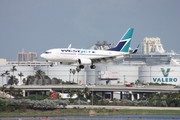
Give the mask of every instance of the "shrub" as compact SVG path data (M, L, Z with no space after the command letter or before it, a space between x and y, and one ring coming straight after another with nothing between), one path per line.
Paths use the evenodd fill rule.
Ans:
M14 112L15 110L14 106L7 106L5 109L6 112Z

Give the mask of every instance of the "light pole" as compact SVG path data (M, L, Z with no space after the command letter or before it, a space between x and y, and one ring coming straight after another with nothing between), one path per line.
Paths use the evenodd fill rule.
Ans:
M93 105L93 86L92 88L92 107Z
M125 75L123 75L124 77L124 86L125 84Z
M150 67L150 84L151 82L151 65Z

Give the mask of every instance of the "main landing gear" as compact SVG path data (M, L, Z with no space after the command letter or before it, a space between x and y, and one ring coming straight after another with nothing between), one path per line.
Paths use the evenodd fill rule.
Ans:
M96 67L96 66L92 64L93 65L90 65L91 70L92 69L95 69ZM80 70L81 69L84 69L84 65L79 65Z
M90 67L91 69L95 69L96 67L96 66L92 64Z
M53 63L52 64L51 62L50 67L53 67Z

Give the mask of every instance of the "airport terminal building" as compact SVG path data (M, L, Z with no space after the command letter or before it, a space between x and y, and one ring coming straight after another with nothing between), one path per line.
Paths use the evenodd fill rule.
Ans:
M44 61L7 61L4 59L0 59L0 86L7 84L8 78L6 75L2 76L4 72L11 69L14 64L17 70L14 73L10 72L11 76L13 73L19 80L18 86L23 84L22 79L24 78L26 79L28 75L35 75L36 70L41 70L45 72L50 78L56 78L61 79L64 81L73 81L79 84L85 84L108 85L121 85L129 83L134 83L138 80L144 83L163 83L176 85L180 85L180 54L175 54L174 52L170 53L165 53L160 42L160 38L145 38L142 44L142 54L135 54L130 56L130 57L123 60L105 64L97 64L95 69L90 69L88 65L78 73L77 71L74 75L70 73L70 69L76 69L76 66L60 65L59 64L52 67L48 66L50 65ZM98 41L98 44L95 44L92 49L97 48L102 45L107 45L105 44L100 44ZM21 79L18 75L21 71L23 75ZM101 47L102 48L108 47L106 46Z

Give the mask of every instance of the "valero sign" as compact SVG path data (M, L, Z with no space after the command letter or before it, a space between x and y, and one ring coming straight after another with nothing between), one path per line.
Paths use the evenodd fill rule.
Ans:
M177 82L178 80L178 78L174 77L176 78L172 77L168 77L170 72L171 72L171 68L167 68L167 69L162 68L160 69L163 77L160 77L152 78L153 80L153 82L163 82L161 83L166 82L168 83L169 82Z

